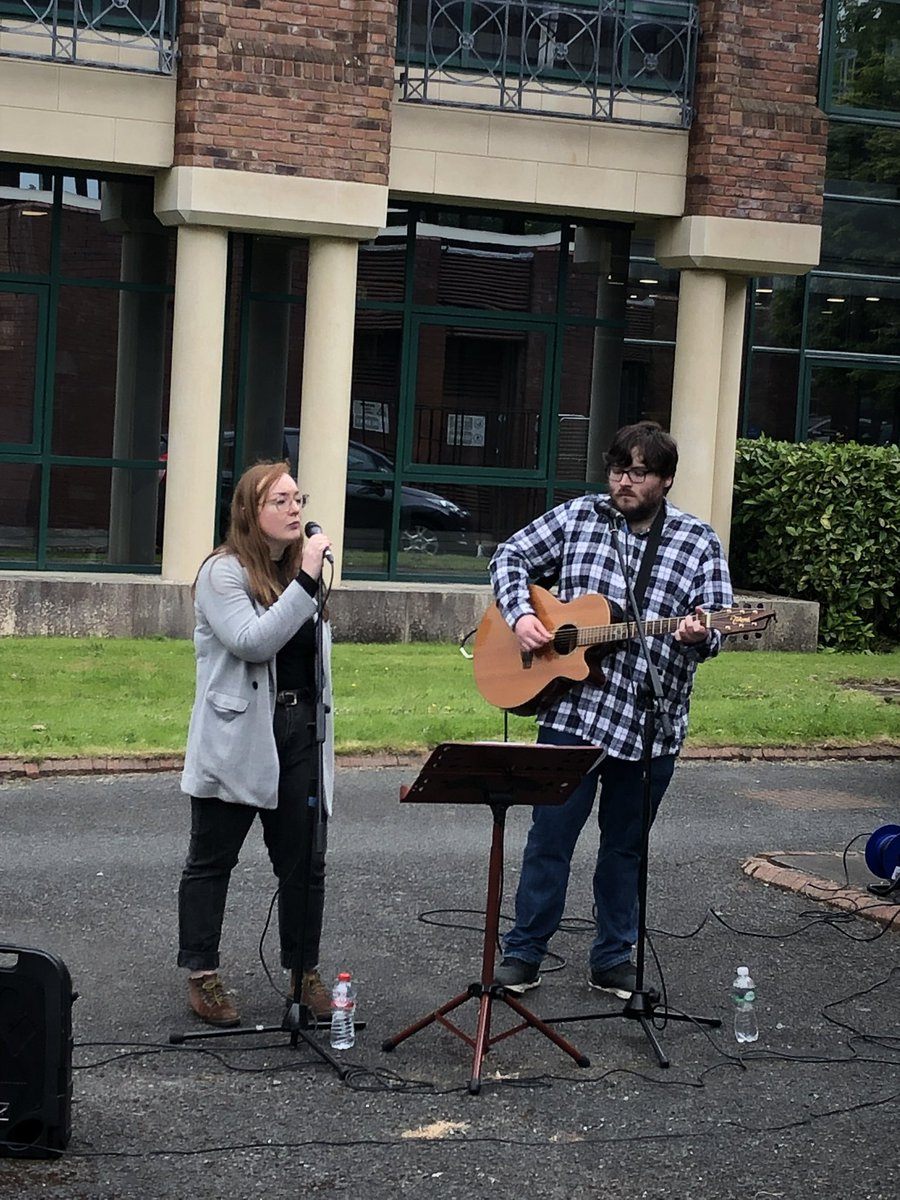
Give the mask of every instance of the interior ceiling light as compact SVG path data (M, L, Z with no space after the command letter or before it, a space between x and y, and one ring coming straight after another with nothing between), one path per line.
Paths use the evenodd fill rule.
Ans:
M20 215L28 217L42 217L50 214L48 209L20 209Z
M656 279L647 278L638 279L640 284L653 285L658 284L659 281Z
M864 301L871 302L879 302L881 297L874 296L866 296Z
M759 294L769 294L773 292L773 288L769 287L757 287L755 291Z
M845 303L846 299L842 297L830 297L826 299L826 303L832 304L835 303Z

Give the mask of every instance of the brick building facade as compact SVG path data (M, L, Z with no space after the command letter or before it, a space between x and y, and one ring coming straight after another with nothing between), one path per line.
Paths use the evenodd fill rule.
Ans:
M820 225L828 123L818 104L819 54L821 2L801 0L775 5L726 0L700 0L699 11L703 35L699 46L695 95L696 116L691 128L685 211L690 214Z
M579 490L602 486L601 450L619 422L649 415L668 423L683 449L673 498L712 522L728 540L734 441L742 427L802 436L817 422L836 429L843 388L824 372L845 333L858 365L893 371L891 266L877 263L875 247L889 247L897 185L878 176L881 140L866 141L886 97L871 82L891 53L890 11L829 0L812 0L754 4L733 0L613 0L596 6L486 0L481 4L342 0L159 4L130 0L115 17L53 14L0 17L0 178L7 236L0 266L0 311L14 380L0 411L0 523L12 568L155 573L183 583L221 533L229 480L254 456L292 453L318 519L339 542L337 578L484 580L485 556L516 522ZM840 428L892 437L882 374ZM66 55L53 49L51 18L84 22ZM841 182L827 189L837 130L842 134ZM822 264L822 225L828 215L834 234Z
M386 185L397 18L396 4L385 0L348 5L335 0L329 3L207 3L200 0L183 0L180 6L179 44L181 57L177 78L174 165L237 169Z

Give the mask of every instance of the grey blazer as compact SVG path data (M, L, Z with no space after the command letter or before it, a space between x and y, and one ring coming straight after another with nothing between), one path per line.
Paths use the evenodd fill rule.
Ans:
M198 573L195 596L196 691L189 727L181 789L188 794L269 809L276 808L279 767L273 729L276 689L275 655L302 624L316 615L316 603L298 583L292 581L274 604L267 609L252 598L246 572L235 555L227 554L208 558ZM334 769L333 723L331 716L330 630L327 621L323 627L325 670L326 739L323 745L323 799L326 810L331 813Z

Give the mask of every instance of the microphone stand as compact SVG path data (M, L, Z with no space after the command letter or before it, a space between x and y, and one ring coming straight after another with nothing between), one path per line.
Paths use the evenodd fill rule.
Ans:
M306 948L310 885L314 852L323 848L326 835L326 815L324 807L324 748L328 707L325 703L325 664L324 641L325 605L326 595L321 572L317 586L317 619L315 625L315 693L314 716L312 724L316 747L315 794L309 795L310 818L313 825L306 843L307 853L305 877L306 882L300 913L301 940L294 953L292 1002L285 1012L280 1029L290 1034L291 1045L295 1048L300 1038L334 1068L342 1081L350 1070L341 1063L319 1042L310 1037L309 1030L317 1028L315 1020L310 1024L308 1007L301 1000L303 968Z
M650 831L653 819L651 779L652 753L658 720L663 731L668 737L672 731L671 719L665 710L663 692L657 669L649 651L643 622L618 534L620 514L610 511L608 515L611 536L625 584L627 602L626 623L634 626L647 670L649 685L643 692L642 740L643 762L642 821L641 851L638 882L638 930L635 961L636 987L621 1011L551 1019L545 1019L548 1024L576 1021L621 1018L637 1020L653 1049L660 1067L666 1068L671 1064L657 1038L651 1022L658 1013L667 1020L684 1021L716 1028L721 1026L721 1019L694 1016L671 1010L660 1004L660 994L654 989L645 987L646 919Z
M300 918L301 939L294 955L293 972L293 996L280 1025L255 1025L246 1027L213 1029L169 1034L170 1045L207 1038L222 1038L279 1032L290 1033L290 1045L295 1049L301 1040L323 1060L333 1067L340 1080L344 1080L352 1069L338 1060L327 1047L311 1036L310 1030L316 1028L315 1020L310 1024L308 1007L301 1000L303 967L306 945L309 904L309 892L314 849L321 848L325 834L324 787L324 747L328 707L325 702L324 616L326 595L320 574L317 591L317 617L315 629L315 693L314 718L310 725L314 730L317 760L315 779L315 794L309 796L309 808L316 810L310 814L312 827L306 840L305 887L302 899ZM356 1029L365 1028L365 1022L355 1022Z

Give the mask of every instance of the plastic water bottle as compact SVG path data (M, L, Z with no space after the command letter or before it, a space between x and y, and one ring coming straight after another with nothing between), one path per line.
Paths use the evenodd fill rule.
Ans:
M333 986L331 1003L332 1009L330 1044L333 1049L344 1050L352 1048L355 1043L355 1024L356 992L350 972L339 972Z
M755 1008L755 986L746 966L738 966L733 986L733 996L735 1005L734 1022L734 1033L737 1043L755 1042L758 1038L758 1026Z

